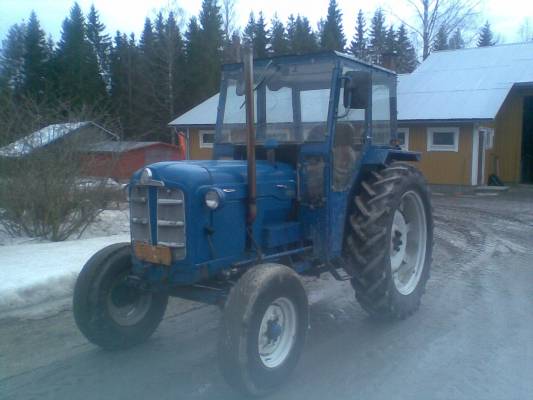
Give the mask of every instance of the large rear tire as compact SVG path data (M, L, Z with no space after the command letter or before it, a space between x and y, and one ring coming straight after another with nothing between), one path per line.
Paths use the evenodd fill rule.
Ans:
M405 163L395 163L378 171L373 171L362 183L360 193L354 198L354 206L349 219L345 245L346 270L352 277L351 283L356 292L356 297L361 306L371 315L403 319L415 312L418 308L429 276L432 257L433 235L433 223L429 190L422 174L414 167Z
M127 348L145 341L150 337L159 324L164 314L168 300L168 295L164 293L157 293L145 292L129 286L124 282L131 270L131 243L117 243L109 246L101 250L91 257L80 273L75 286L73 300L73 310L76 324L85 337L91 342L108 350Z
M295 367L302 351L308 326L308 304L306 292L297 274L288 267L277 264L263 264L255 267L246 272L232 289L227 300L223 314L219 342L219 361L222 374L230 385L245 395L259 396L264 395L276 389L285 382Z

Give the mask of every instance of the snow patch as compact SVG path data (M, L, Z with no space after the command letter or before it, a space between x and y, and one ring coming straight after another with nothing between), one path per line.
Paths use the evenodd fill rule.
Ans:
M57 305L57 301L71 297L75 281L82 267L91 256L102 248L114 243L130 241L130 235L117 235L112 236L53 243L28 244L0 247L0 269L2 276L0 283L0 317L11 316L20 316L30 313L35 313L36 309L28 310L38 305L37 314L45 317L50 310L48 303L52 306Z

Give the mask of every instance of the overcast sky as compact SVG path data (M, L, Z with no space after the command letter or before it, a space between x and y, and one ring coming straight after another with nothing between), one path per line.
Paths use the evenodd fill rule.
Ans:
M142 29L145 17L154 15L157 9L174 4L179 5L183 10L186 18L198 13L202 0L78 0L82 8L86 14L91 4L94 3L110 33L120 30L127 33L133 32L138 36ZM10 26L15 23L27 19L32 9L36 12L46 32L51 34L55 40L59 38L62 20L67 16L74 0L0 0L0 38L4 38ZM533 26L533 0L482 0L480 21L481 25L487 18L491 23L494 31L502 42L520 41L518 31L525 18L529 18ZM270 0L266 1L236 0L237 24L241 26L245 25L251 10L257 12L263 10L268 21L276 12L284 22L290 14L301 14L307 16L315 28L318 20L326 15L328 0ZM399 22L391 14L395 14L407 20L412 20L413 13L406 0L337 0L343 13L345 32L348 38L352 38L355 22L355 17L359 8L363 9L369 20L376 7L381 6L389 13L389 22Z

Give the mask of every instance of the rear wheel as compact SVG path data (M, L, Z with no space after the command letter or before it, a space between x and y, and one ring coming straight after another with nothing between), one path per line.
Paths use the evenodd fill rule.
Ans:
M371 173L367 179L362 182L362 191L354 200L354 209L349 218L348 231L345 245L346 269L353 277L351 281L356 293L356 299L369 314L398 318L405 318L417 310L429 276L431 263L433 239L433 224L429 192L425 180L420 172L410 164L394 163L386 168Z
M169 296L164 293L150 293L127 285L126 279L131 270L131 247L129 243L120 243L106 247L94 255L84 266L77 280L74 291L73 306L75 321L79 329L89 341L106 349L113 349L126 348L142 342L149 338L159 324L164 314Z
M274 390L284 383L296 365L303 347L308 324L308 305L306 293L296 273L286 266L275 264L263 264L255 267L246 272L232 289L227 300L223 314L219 344L219 358L221 371L229 384L244 394L258 396Z

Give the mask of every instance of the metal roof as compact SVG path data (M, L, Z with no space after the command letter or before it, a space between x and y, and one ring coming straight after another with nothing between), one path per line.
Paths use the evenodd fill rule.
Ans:
M433 52L412 74L399 76L398 91L398 120L423 120L494 119L513 85L533 82L533 42L529 42L468 49Z
M0 156L9 157L18 157L29 154L34 150L45 146L77 130L82 127L89 125L90 121L83 121L85 122L67 123L49 125L18 140L4 147L0 148Z
M132 141L123 141L111 142L107 141L86 146L84 150L88 152L104 152L121 153L142 148L158 145L170 146L169 144L161 142L153 141L140 142Z

